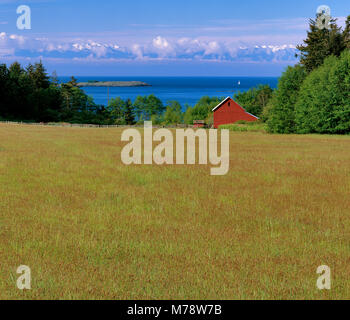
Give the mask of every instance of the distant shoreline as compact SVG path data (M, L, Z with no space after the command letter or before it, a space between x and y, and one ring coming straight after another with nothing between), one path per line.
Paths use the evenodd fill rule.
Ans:
M78 83L78 87L150 87L151 85L144 82L138 81L91 81L87 82L82 82Z
M152 86L132 87L109 87L109 94L110 98L119 97L124 100L130 99L134 101L140 96L146 96L153 94L162 101L165 106L167 102L176 100L181 104L183 111L186 111L188 105L193 106L204 96L215 97L219 96L225 98L239 91L245 91L260 84L268 84L273 88L277 88L278 81L278 77L217 77L163 77L165 76L152 77L136 75L124 76L104 76L89 75L85 76L75 76L78 83L86 83L94 81L107 82L122 81L120 82L138 81L150 84ZM97 105L108 105L108 87L89 86L80 88L88 95L92 97ZM70 77L59 77L59 82L66 83L70 81ZM238 81L242 83L238 87Z

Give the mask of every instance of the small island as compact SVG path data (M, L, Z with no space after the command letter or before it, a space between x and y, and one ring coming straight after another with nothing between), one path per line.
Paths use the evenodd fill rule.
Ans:
M89 82L85 82L77 83L78 87L147 87L152 86L144 82L138 81L87 81Z

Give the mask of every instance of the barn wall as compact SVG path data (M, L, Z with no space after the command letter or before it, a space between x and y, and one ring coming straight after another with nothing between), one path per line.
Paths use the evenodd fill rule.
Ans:
M232 100L228 100L219 108L214 112L214 127L218 129L219 125L232 124L238 121L246 121L250 122L257 121L258 119L249 114L241 107L235 102ZM230 106L229 108L229 104L230 102Z

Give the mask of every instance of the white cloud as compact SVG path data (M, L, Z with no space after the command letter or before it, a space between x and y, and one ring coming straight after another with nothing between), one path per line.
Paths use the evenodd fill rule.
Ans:
M20 45L23 45L25 42L25 38L22 36L14 34L11 34L9 37L9 39L17 41Z
M161 36L156 37L158 38L153 39L153 46L156 48L161 49L165 49L165 50L169 49L170 46L168 41L166 39L161 37Z
M212 41L208 43L207 44L205 47L205 55L216 54L220 54L221 52L221 47L216 41Z
M0 32L0 43L1 55L18 55L24 58L33 58L41 56L49 58L64 59L70 60L73 59L91 59L148 60L178 60L233 61L295 61L295 45L291 44L280 44L258 43L252 44L232 39L192 38L188 37L176 38L166 38L162 36L158 36L143 44L135 42L127 45L120 45L113 41L105 41L91 38L87 40L79 39L57 40L53 41L45 37L38 37L32 38L14 34L9 35L4 32Z
M143 51L141 46L137 44L133 44L131 48L131 52L135 55L137 59L143 59L144 55L143 56Z

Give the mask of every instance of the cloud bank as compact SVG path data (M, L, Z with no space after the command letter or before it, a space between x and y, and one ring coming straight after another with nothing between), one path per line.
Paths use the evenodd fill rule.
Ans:
M292 44L273 45L269 44L246 44L225 40L220 40L197 38L184 37L177 39L169 39L160 35L156 36L151 40L141 44L139 43L121 44L116 41L101 41L90 39L75 39L64 41L53 40L43 37L26 37L16 34L8 34L2 31L0 34L0 57L9 59L14 58L37 59L83 60L90 61L121 61L125 60L136 61L156 61L163 60L188 61L192 60L197 61L236 62L282 62L295 63L296 46Z

